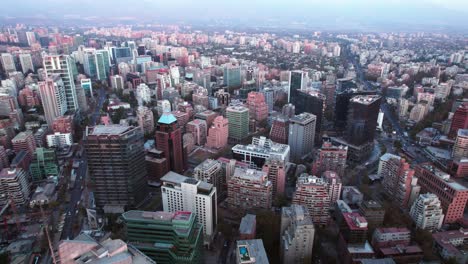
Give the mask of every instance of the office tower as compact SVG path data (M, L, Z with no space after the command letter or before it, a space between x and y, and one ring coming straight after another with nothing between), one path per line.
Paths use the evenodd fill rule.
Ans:
M337 173L340 178L343 178L346 165L348 147L343 145L335 146L329 141L324 141L321 148L319 149L314 161L313 166L313 175L322 175L326 171L333 171Z
M330 206L333 206L340 197L342 185L341 179L336 172L332 171L326 171L322 174L322 178L328 185L328 192L330 200Z
M138 125L142 130L145 135L153 133L154 129L154 119L153 112L147 107L143 106L139 106L137 110L137 121Z
M219 149L223 148L227 145L229 133L229 123L228 119L221 116L217 116L214 120L212 125L209 129L207 138L207 142L206 146L210 148L214 148Z
M328 191L328 185L323 179L303 173L297 180L296 185L296 189L294 193L292 203L299 205L304 205L308 210L314 224L323 225L327 223L329 219L328 211L330 207L330 197Z
M113 47L111 51L112 51L112 56L114 63L118 65L119 64L123 62L124 63L130 63L133 58L133 56L130 48L126 47Z
M46 136L47 142L47 146L50 148L58 148L60 149L65 147L70 146L73 144L72 134L70 133L64 133L66 134L58 133L53 133L55 134L50 134Z
M350 213L344 213L342 214L344 221L343 225L340 226L340 232L347 244L358 245L365 245L367 242L368 223L365 217L364 217L358 213L352 212Z
M147 103L151 102L151 91L149 87L145 84L143 83L139 85L138 85L136 89L136 97L139 103L139 105L147 104Z
M123 77L119 75L115 75L111 76L111 86L113 90L121 91L121 90L125 89L125 82Z
M91 96L93 96L93 92L92 83L91 79L84 78L80 80L80 86L85 92ZM78 86L77 87L78 89Z
M334 81L332 82L334 83L330 83L327 81L322 89L323 93L325 96L326 100L325 102L327 111L333 112L334 111L335 101L336 85Z
M412 206L409 213L410 216L413 220L418 228L430 231L433 231L441 228L444 218L443 210L439 198L434 194L430 193L426 193L420 195L416 200Z
M264 96L268 109L268 113L273 111L273 109L275 101L275 94L277 91L277 90L273 88L265 87L261 92Z
M377 123L377 119L380 107L381 97L376 95L368 95L366 96L356 96L350 99L349 108L349 114L347 126L347 131L346 138L349 143L359 146L368 142L373 142Z
M249 109L243 106L229 106L226 110L226 116L228 120L229 124L228 129L229 133L229 137L235 141L240 141L248 136L249 132Z
M102 208L106 211L116 210L121 212L127 208L136 206L147 196L146 183L146 179L147 173L145 163L145 158L143 148L143 135L140 129L129 126L109 125L107 126L97 126L93 128L87 128L86 133L85 147L87 153L90 178L95 184L94 194L97 207Z
M44 58L43 63L46 74L46 78L53 78L52 75L58 74L62 80L65 93L67 108L70 111L74 111L78 110L78 103L75 86L74 79L74 75L73 68L76 68L75 62L73 58L67 55L46 55Z
M301 90L306 87L306 85L307 73L303 71L291 71L289 75L289 84L288 99L288 103L295 102L296 96L297 96L296 91Z
M119 239L114 239L108 238L99 242L97 241L89 235L82 233L72 240L68 239L59 241L59 243L57 252L60 263L66 264L83 263L97 263L104 262L109 264L137 263L142 264L156 264L156 262L152 260L132 246L128 246L125 242Z
M265 98L262 93L256 92L250 92L248 95L246 104L249 109L250 117L255 120L259 122L264 121L267 119L268 115L268 107L265 101Z
M450 179L450 175L440 170L430 163L421 163L415 169L415 177L417 177L422 192L429 192L438 196L440 200L445 216L444 224L454 223L463 218L465 206L468 200L468 188L457 182Z
M166 175L161 178L162 183L162 187L161 187L163 207L165 212L169 212L184 211L191 212L196 214L198 223L202 226L205 237L205 242L211 241L216 233L217 227L217 191L213 184L208 183L184 176L171 171L169 171Z
M223 80L224 84L225 85L229 88L237 88L241 86L241 68L239 65L226 64L223 68L223 72L224 72L223 76Z
M457 135L452 154L453 158L456 159L468 158L468 129L459 129Z
M76 94L77 98L78 106L81 112L85 112L85 114L88 110L88 106L87 102L86 93L84 89L83 89L81 85L76 85Z
M375 250L379 250L383 248L393 247L399 245L405 246L409 246L411 241L411 231L407 228L403 228L391 227L389 228L376 228L373 234L371 243Z
M225 197L226 193L226 180L222 166L221 162L211 159L207 159L201 163L194 168L193 177L197 180L209 183L216 187L216 190L218 197Z
M34 182L42 180L50 176L59 176L59 169L55 152L53 149L37 148L33 156L32 161L30 165L30 172L32 179Z
M406 162L403 158L389 153L385 153L380 159L378 170L379 177L383 179L382 184L387 195L402 208L407 208L410 206L409 201L411 193L411 184L414 173L414 170L410 168L410 164Z
M186 263L190 263L199 264L203 263L202 252L202 244L203 240L202 227L197 221L197 215L193 212L180 211L170 212L166 212L158 211L154 212L144 211L129 211L122 214L128 243L130 244L159 264Z
M28 201L30 193L30 185L28 181L28 173L22 169L18 168L14 169L10 168L3 168L0 172L0 206L5 206L12 199L17 207L25 204Z
M44 81L39 83L39 90L41 97L43 107L46 121L49 126L53 126L52 125L55 119L59 117L64 115L69 109L68 108L66 96L64 83L61 78L57 74L52 78L48 78Z
M321 139L322 121L324 117L325 107L326 109L326 103L325 105L326 100L325 96L319 92L314 90L303 90L294 92L298 95L294 97L295 113L298 114L306 112L312 114L316 116L315 135L315 141L320 143Z
M335 128L339 131L345 131L348 121L348 117L349 111L351 104L350 102L353 97L361 95L365 96L370 95L375 95L375 92L359 91L355 89L348 89L341 92L336 95L335 106L334 117L334 121Z
M171 103L167 100L158 100L157 103L157 108L158 116L162 116L164 112L171 112Z
M309 264L312 260L312 252L314 241L315 231L314 224L306 207L301 205L292 205L289 207L283 207L281 216L280 245L280 255L281 263L286 264L286 263Z
M294 104L290 103L286 104L282 107L282 115L288 118L292 118L295 114L295 108Z
M465 103L460 104L457 109L456 109L452 118L451 126L449 132L448 136L451 138L455 138L459 129L468 129L468 102L463 102Z
M259 264L269 264L269 262L263 243L262 239L252 239L250 240L237 240L236 244L237 246L235 250L236 258L236 264L252 263Z
M369 224L369 226L373 227L377 227L382 226L384 220L385 214L385 210L383 206L378 202L373 200L366 200L368 201L363 201L359 206L359 213L366 218Z
M270 132L269 136L271 140L277 143L284 144L288 144L289 124L289 119L285 117L281 116L280 116L276 118L275 118L272 123Z
M233 175L229 178L227 183L228 189L228 195L227 202L230 207L242 210L261 209L270 209L272 205L272 185L268 178L267 173L257 170L239 167L236 167Z
M291 149L291 161L298 161L311 152L313 148L314 144L316 118L313 114L307 113L302 113L291 118L290 119L289 129L288 144Z
M1 56L1 60L4 72L14 72L16 71L16 67L13 55L9 53L2 53Z
M187 132L192 134L195 140L195 144L201 146L205 145L207 138L207 125L205 121L203 120L198 119L194 119L186 124L186 130Z
M32 59L31 54L27 53L22 53L24 54L19 54L20 65L21 65L22 71L25 75L28 71L34 72L35 71Z
M285 162L279 159L268 158L263 166L263 172L267 173L268 180L272 183L272 194L273 200L279 196L284 196L286 180L286 167Z
M237 144L232 149L233 154L234 152L234 157L248 164L255 165L259 167L263 166L264 162L268 159L276 159L286 163L289 159L290 149L288 145L276 143L265 137L261 136L261 137L252 137L252 143L247 145Z
M171 113L165 112L161 116L157 123L155 135L156 143L156 148L163 151L165 157L168 161L170 169L180 174L184 169L184 160L181 129L177 126L178 122L175 116Z
M33 155L36 149L36 145L34 137L32 131L26 130L28 131L21 132L15 136L12 140L13 148L15 152L16 153L17 153L22 150L26 151L28 153L29 157L33 157Z

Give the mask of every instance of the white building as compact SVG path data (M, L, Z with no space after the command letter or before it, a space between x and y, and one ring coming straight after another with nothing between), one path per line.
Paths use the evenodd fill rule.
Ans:
M141 83L143 84L138 85L136 89L136 97L140 105L141 105L144 103L149 103L151 100L151 91L149 87L145 84Z
M1 56L1 60L3 68L5 72L12 72L16 71L16 68L14 60L13 55L9 53L2 53Z
M67 146L71 146L73 143L73 141L71 133L62 133L56 132L56 133L49 135L47 135L47 144L49 148L55 147L59 148Z
M20 65L21 65L22 71L25 75L30 69L33 73L34 71L34 66L32 60L31 54L27 53L23 53L25 54L19 54Z
M122 76L118 75L114 75L112 76L111 77L111 86L113 90L123 90L124 88L124 83L125 85L124 78Z
M64 89L66 98L66 102L68 110L71 111L79 110L78 100L77 98L74 79L74 73L76 70L75 60L71 57L67 55L46 55L43 60L43 64L46 74L46 78L52 78L53 75L58 74L62 80L64 84Z
M314 225L311 219L308 211L306 207L302 205L291 205L291 207L282 207L280 241L280 253L281 263L287 264L291 263L300 264L306 264L311 263L314 238L315 232Z
M410 215L413 220L418 228L430 231L439 230L442 225L444 218L443 212L439 198L435 194L429 193L425 194L421 194L416 200L412 206L410 211Z
M284 162L289 162L290 149L289 145L282 144L274 142L266 137L260 136L262 137L252 137L252 144L246 145L236 144L232 149L233 153L237 155L242 156L244 162L251 164L253 164L255 159L273 159L280 160Z
M0 171L0 205L2 207L8 203L11 198L17 206L24 205L29 198L30 192L30 186L28 180L29 174L20 168L14 169L9 168L5 168Z
M158 116L160 116L164 113L167 112L171 112L171 104L169 100L158 100L157 103L157 108Z
M162 184L161 188L163 205L163 210L167 212L186 211L196 213L198 222L202 225L205 237L205 242L209 243L212 239L216 232L217 224L217 193L216 188L211 184L181 175L171 171L161 178Z
M224 173L221 162L211 159L207 159L194 168L193 177L198 180L213 184L216 188L219 197L224 192L223 187L226 183L226 181Z

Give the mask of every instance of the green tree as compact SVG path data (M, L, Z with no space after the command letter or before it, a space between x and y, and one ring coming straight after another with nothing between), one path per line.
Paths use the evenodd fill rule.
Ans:
M399 140L395 140L393 144L394 148L398 150L399 150L403 147L401 142Z

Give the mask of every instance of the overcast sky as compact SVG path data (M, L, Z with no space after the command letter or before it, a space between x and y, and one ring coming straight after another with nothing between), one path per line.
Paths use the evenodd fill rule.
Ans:
M464 27L468 24L468 0L286 0L282 1L274 0L132 0L8 0L8 8L2 8L1 16L38 16L69 17L77 16L82 17L94 16L103 17L129 17L138 18L144 21L155 20L186 20L190 21L212 19L235 19L243 21L258 19L273 19L286 22L297 21L319 21L323 23L330 21L337 23L341 22L372 23L377 22L416 24L435 24L460 25Z

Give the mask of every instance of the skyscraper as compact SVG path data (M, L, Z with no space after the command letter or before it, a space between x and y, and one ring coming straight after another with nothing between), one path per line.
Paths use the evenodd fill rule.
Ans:
M322 175L326 171L333 171L337 173L339 177L344 177L344 171L346 166L347 154L347 147L342 145L334 146L330 141L325 141L322 145L318 152L313 165L313 171L314 175Z
M145 163L145 158L143 148L143 134L139 128L129 126L112 125L108 126L97 126L93 128L87 128L85 146L88 157L88 162L90 177L95 184L94 194L97 206L105 210L122 212L126 209L134 207L144 199L147 193L146 184L146 179L147 173Z
M73 68L76 68L75 62L73 58L67 55L46 55L43 61L44 67L46 74L46 78L53 78L54 73L59 75L63 82L65 93L67 108L70 111L74 111L78 110L78 103L75 86L74 77L74 73Z
M294 263L301 264L307 264L312 262L312 252L315 233L314 224L306 207L301 205L292 205L289 207L283 207L281 216L280 245L280 255L281 263L286 264Z
M323 119L326 106L326 97L318 91L314 90L299 90L294 92L297 94L294 98L295 111L297 115L304 112L310 113L316 116L315 135L315 142L321 142L322 119Z
M198 180L212 184L216 189L218 197L224 197L226 194L226 179L223 171L221 162L214 160L210 159L206 159L206 160L198 165L194 168L193 177Z
M16 71L16 67L13 55L9 53L2 53L1 56L1 60L3 68L5 72L12 72Z
M311 153L314 145L315 127L316 123L316 118L313 114L307 113L302 113L291 118L290 119L288 143L290 147L290 157L292 161L298 161L307 154Z
M380 106L381 97L376 95L368 95L366 96L356 96L352 98L351 97L348 114L349 114L347 126L346 137L347 141L350 143L358 146L368 142L373 142L375 133Z
M183 150L181 129L177 125L177 120L175 116L171 113L165 112L161 116L157 123L155 136L156 140L156 148L163 151L163 153L168 161L170 166L170 169L178 173L182 173L184 169L184 157Z
M335 128L339 131L345 131L348 120L348 116L350 105L350 101L354 96L363 95L374 95L377 93L373 92L363 91L359 91L355 89L348 89L342 92L341 92L336 95L334 114L334 121Z
M224 85L225 85L229 88L233 88L240 87L241 85L241 67L238 65L237 65L228 64L224 65L224 72L223 79Z
M328 211L330 207L330 197L328 191L328 185L323 179L303 173L297 180L296 187L293 197L292 203L299 205L304 205L308 210L314 224L323 225L327 223L330 217Z
M330 206L333 206L340 197L341 193L342 183L341 179L336 172L332 171L325 171L322 176L322 178L328 185L328 192L330 199Z
M53 78L48 78L44 81L39 83L39 90L41 97L42 103L47 124L51 127L55 119L62 116L66 113L68 109L66 97L64 84L61 78L57 75L53 76L49 76Z
M197 145L201 146L205 145L207 138L207 126L206 121L198 119L194 119L186 124L186 131L194 136L195 142Z
M142 130L145 135L152 133L154 130L154 119L153 112L147 107L143 106L139 106L137 110L137 121L139 126Z
M227 201L230 207L241 210L260 209L270 209L272 204L272 185L268 178L267 173L258 170L236 167L233 175L228 180L228 196Z
M413 220L418 228L430 231L440 229L444 220L444 216L440 201L438 197L434 194L430 193L426 193L420 195L416 200L412 206L409 213L410 216Z
M191 212L196 214L198 223L203 226L203 231L205 235L205 242L209 243L213 238L216 232L217 224L217 191L213 184L208 183L184 176L171 171L170 171L161 178L162 184L161 190L162 196L163 208L165 212L171 212L184 211Z
M229 122L229 137L235 141L240 141L248 136L249 130L249 109L243 106L229 106L226 110L226 116Z
M295 102L295 97L299 94L296 94L296 91L300 90L305 87L305 83L307 78L307 73L303 71L291 71L289 75L289 84L288 99L288 103Z
M460 104L453 115L450 129L449 134L448 136L451 138L455 138L459 129L468 129L468 102L463 102L465 103Z
M288 118L283 116L278 116L280 117L275 118L272 123L270 133L270 139L275 142L278 143L283 144L287 144L288 142L289 128L289 120Z
M32 59L31 54L27 53L21 53L23 54L19 54L20 65L21 65L22 71L25 75L28 71L30 71L34 72L34 67Z
M407 208L411 205L409 204L411 193L411 185L414 173L414 170L410 168L410 164L403 159L398 156L389 153L385 153L380 159L378 170L378 174L383 180L382 182L384 189L389 197L397 203L401 208Z
M267 173L268 179L272 184L272 195L273 199L277 198L280 195L284 195L285 190L286 174L286 169L285 162L278 159L267 159L264 165L262 170Z
M229 124L228 119L225 118L221 116L219 116L214 119L212 126L209 129L207 139L207 147L220 149L226 146L228 141L229 131L229 127L228 129Z
M251 92L248 94L247 101L247 106L249 109L250 117L255 120L260 122L266 120L268 116L268 107L265 101L265 98L263 94L259 92Z

